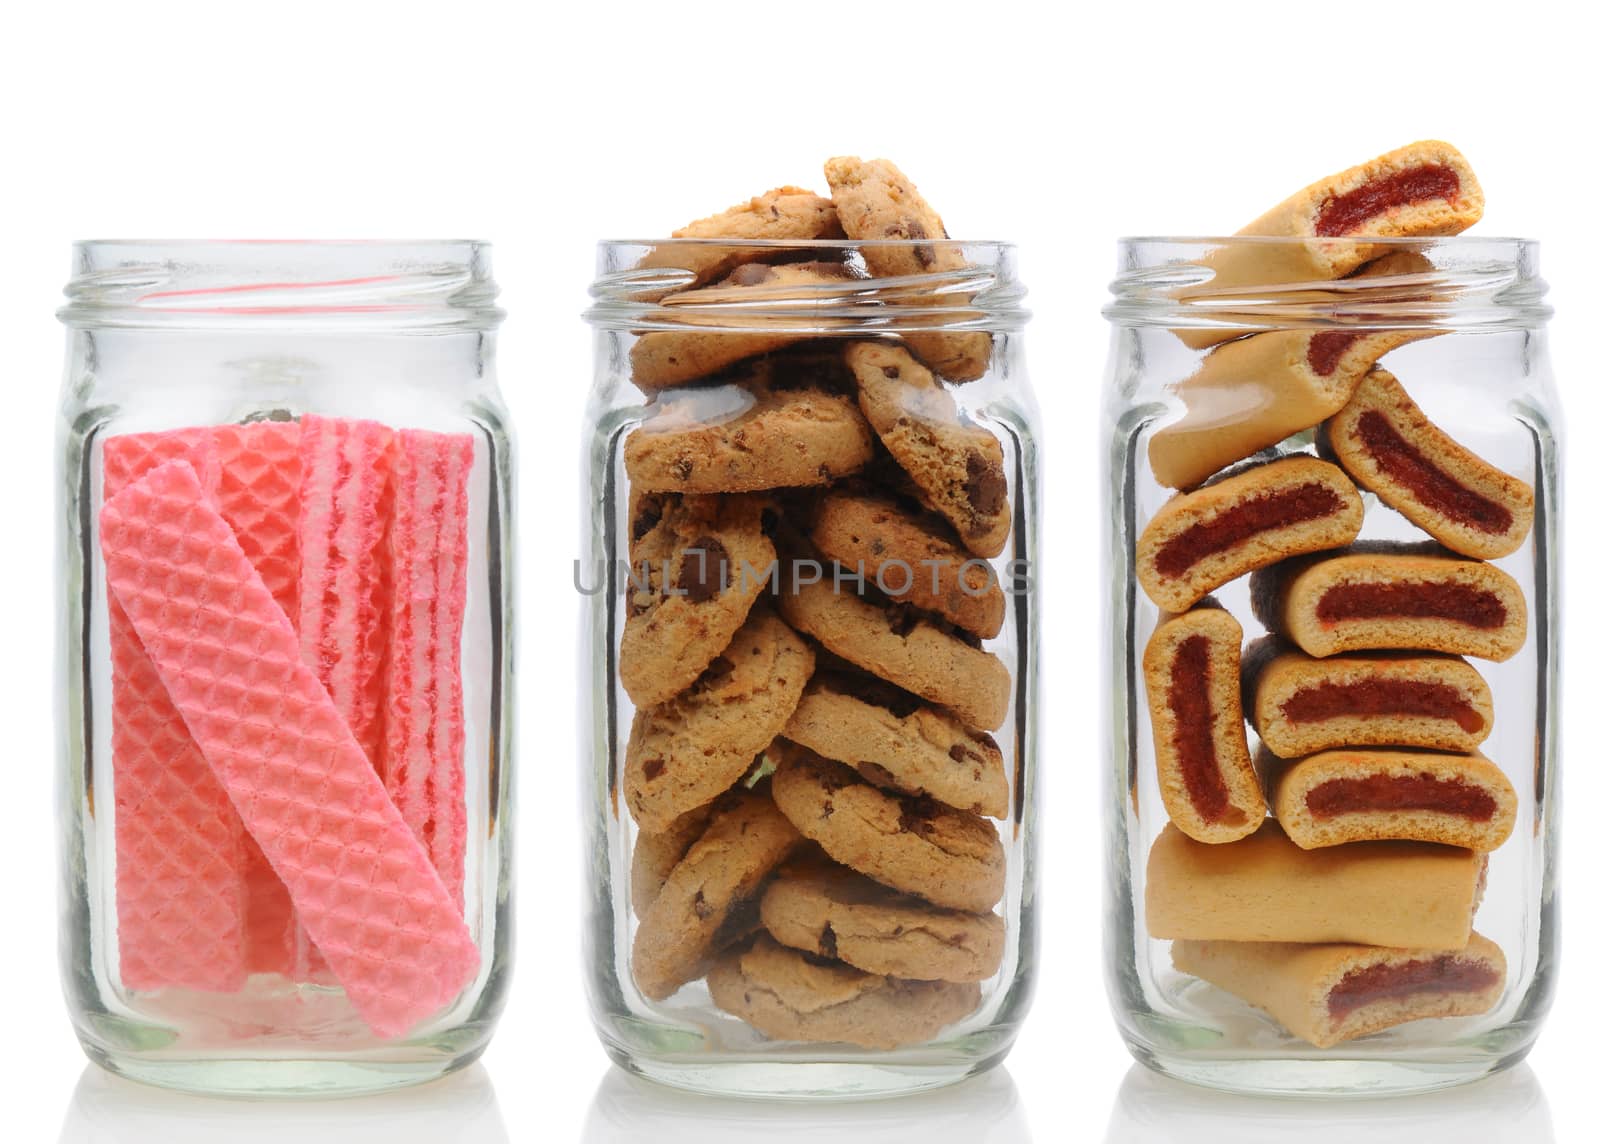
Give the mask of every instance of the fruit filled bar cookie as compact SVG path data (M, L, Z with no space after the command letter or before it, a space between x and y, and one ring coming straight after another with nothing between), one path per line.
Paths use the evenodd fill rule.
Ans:
M1203 358L1197 370L1175 388L1184 408L1183 417L1153 434L1149 446L1149 467L1160 485L1188 489L1261 450L1318 424L1339 410L1380 357L1419 336L1412 332L1336 330L1269 331L1217 347Z
M1471 750L1487 737L1493 727L1493 702L1489 687L1477 669L1456 656L1392 653L1354 653L1319 659L1306 655L1281 638L1267 637L1251 645L1244 662L1246 713L1266 748L1287 759L1341 746L1395 745L1461 751Z
M1240 647L1243 629L1229 613L1219 607L1202 607L1162 620L1144 650L1143 669L1151 716L1157 772L1163 802L1174 824L1188 836L1206 843L1227 843L1251 834L1265 817L1265 802L1246 745L1240 694Z
M1351 842L1390 839L1441 843L1486 853L1505 843L1515 823L1518 802L1510 782L1497 766L1481 755L1377 748L1331 749L1292 762L1264 754L1260 764L1276 818L1292 841L1307 850Z
M1456 235L1481 219L1484 197L1476 176L1462 154L1447 142L1421 141L1397 149L1303 188L1240 230L1240 236L1304 237L1304 244L1264 246L1237 244L1207 260L1215 275L1211 287L1335 279L1346 275L1385 251L1382 242L1339 244L1316 241L1349 237L1385 239Z
M1374 369L1366 376L1348 403L1328 422L1327 433L1332 452L1354 479L1446 547L1471 558L1492 559L1508 555L1520 547L1533 524L1534 498L1531 486L1489 464L1436 427L1412 400L1395 377L1383 369Z
M1152 601L1168 611L1181 612L1230 580L1291 556L1344 546L1355 539L1363 519L1362 501L1355 487L1338 467L1311 457L1295 456L1264 464L1171 499L1153 516L1136 543L1137 577Z
M1499 999L1505 985L1506 965L1503 953L1495 943L1474 932L1465 948L1391 949L1349 944L1300 945L1222 941L1178 941L1172 949L1176 969L1197 976L1266 1011L1293 1035L1322 1049L1415 1020L1476 1015L1489 1011Z
M1317 850L1299 848L1275 821L1269 819L1251 837L1221 846L1195 842L1169 823L1152 847L1147 865L1145 911L1150 937L1255 942L1355 942L1396 947L1462 948L1466 944L1482 887L1485 857L1460 848L1412 842L1364 842Z
M1505 661L1520 649L1527 635L1527 606L1522 590L1512 577L1493 565L1419 551L1371 550L1276 566L1257 575L1250 584L1254 614L1268 629L1286 635L1312 656L1322 657L1345 651L1377 649L1416 649Z

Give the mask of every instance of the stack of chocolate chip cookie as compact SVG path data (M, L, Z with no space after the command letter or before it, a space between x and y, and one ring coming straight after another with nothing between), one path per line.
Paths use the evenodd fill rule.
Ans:
M1158 784L1170 821L1148 855L1145 916L1150 937L1174 940L1172 964L1268 1010L1292 1034L1322 1048L1419 1018L1483 1014L1502 996L1506 961L1497 945L1472 930L1489 854L1509 838L1517 817L1517 796L1507 776L1477 750L1493 728L1490 687L1465 656L1503 662L1519 652L1527 633L1527 606L1517 580L1488 561L1515 553L1532 527L1532 488L1486 462L1431 422L1378 359L1420 333L1332 329L1260 332L1185 330L1179 337L1208 353L1178 389L1184 415L1152 436L1147 457L1156 482L1182 489L1154 513L1136 544L1136 573L1149 599L1163 610L1142 657ZM1211 258L1214 282L1232 288L1343 277L1414 274L1432 269L1422 254L1316 241L1346 235L1398 237L1457 233L1481 214L1482 195L1466 160L1444 143L1418 143L1310 186L1242 232L1306 238L1279 248L1239 243ZM1363 489L1429 537L1412 545L1361 541L1367 510ZM1244 627L1209 595L1249 573L1253 614L1267 634L1241 655ZM1282 439L1316 427L1322 456L1283 452ZM1247 720L1258 743L1252 760Z
M636 710L627 744L621 795L637 828L632 854L633 980L644 997L660 1001L704 977L714 1004L772 1038L886 1048L928 1040L979 1006L980 984L1000 971L1007 927L995 910L1006 890L1006 853L994 821L1011 813L1007 758L990 734L1008 721L1012 687L1007 665L984 644L1003 634L1008 598L994 566L1012 536L1006 453L995 434L965 416L953 386L985 375L990 335L924 321L874 341L829 336L824 300L875 294L876 279L906 284L964 266L939 218L892 163L847 158L827 162L831 199L785 186L676 233L701 243L661 245L643 265L676 272L676 288L653 299L666 320L635 339L629 377L645 396L643 419L622 444L629 499L629 582L617 673ZM804 328L771 316L794 300L812 300Z

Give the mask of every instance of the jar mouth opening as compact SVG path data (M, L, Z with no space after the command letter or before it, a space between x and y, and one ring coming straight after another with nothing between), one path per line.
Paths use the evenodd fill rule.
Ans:
M476 240L110 239L74 243L74 271L65 291L68 301L57 317L73 328L193 328L356 329L389 332L430 332L494 328L504 316L493 304L498 292L490 268L489 244Z
M1538 327L1550 318L1546 285L1538 274L1538 245L1535 240L1472 235L1400 238L1361 235L1333 236L1131 236L1118 240L1118 273L1110 285L1112 299L1102 313L1118 325L1239 334L1280 329L1329 328L1459 331Z
M774 332L822 337L934 331L1014 331L1030 317L1020 304L1026 292L1015 274L1016 246L1007 242L940 239L780 239L670 238L599 242L599 273L589 289L594 302L583 317L596 328L621 332L686 331L712 334ZM913 254L923 272L873 276L874 253ZM784 275L783 266L816 261L838 268L822 275ZM740 272L757 262L772 266L773 273L758 277Z

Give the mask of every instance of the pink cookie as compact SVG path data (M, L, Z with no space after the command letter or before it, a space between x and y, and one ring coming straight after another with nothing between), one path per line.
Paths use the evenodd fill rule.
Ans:
M286 887L303 924L367 1023L382 1036L399 1036L455 999L477 972L479 955L452 898L317 677L301 660L299 637L186 462L161 465L107 501L101 513L101 541L110 588L126 612L191 735Z

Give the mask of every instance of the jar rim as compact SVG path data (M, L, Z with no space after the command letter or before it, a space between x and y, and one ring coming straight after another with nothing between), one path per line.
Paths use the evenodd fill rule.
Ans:
M1116 325L1239 334L1281 329L1335 328L1381 330L1483 331L1538 328L1548 321L1547 286L1539 274L1537 240L1476 235L1406 237L1285 235L1177 236L1125 236L1117 241L1118 267L1103 314Z
M68 300L57 317L70 328L99 328L356 330L395 333L429 333L496 328L505 315L493 304L499 291L492 277L489 243L470 239L381 240L377 239L134 239L83 240L73 244L73 273L64 291Z
M1031 316L1020 304L1026 292L1016 274L1017 246L1005 241L941 239L753 239L711 238L609 239L598 242L598 272L589 290L594 303L582 316L595 328L620 332L683 331L750 334L755 329L814 337L859 337L877 334L935 331L1008 332L1020 329ZM661 252L709 252L771 252L781 262L794 264L805 251L848 268L849 274L825 282L742 284L719 291L720 279L705 276L705 261L677 266ZM918 251L923 265L945 261L946 265L920 273L873 277L865 261L873 251ZM722 265L721 274L760 259L735 256ZM926 258L928 251L952 255L947 259Z

